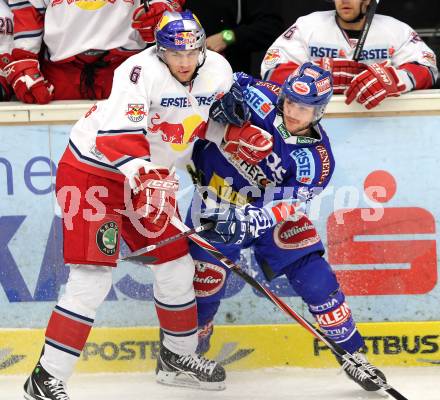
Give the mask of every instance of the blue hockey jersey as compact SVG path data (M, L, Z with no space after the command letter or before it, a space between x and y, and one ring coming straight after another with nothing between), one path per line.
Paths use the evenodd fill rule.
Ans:
M188 169L197 185L204 187L210 198L218 202L229 202L239 206L251 202L259 207L269 202L295 198L301 201L308 201L323 190L329 182L335 167L335 163L328 137L323 128L319 123L313 127L313 137L291 135L284 126L283 119L276 106L281 87L277 84L257 79L243 73L238 73L233 77L242 88L245 100L251 111L251 123L269 132L273 137L273 152L257 165L251 165L227 153L213 143L200 139L195 145L192 159L195 169Z

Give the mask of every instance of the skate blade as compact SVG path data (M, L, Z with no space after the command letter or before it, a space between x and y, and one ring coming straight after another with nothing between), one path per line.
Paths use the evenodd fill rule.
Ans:
M378 396L385 398L388 398L389 396L387 392L386 393L385 389L381 388L379 390L375 392Z
M190 374L185 373L167 372L160 369L156 376L156 381L161 384L169 386L183 387L196 389L210 391L221 391L226 389L225 381L219 382L206 382L200 381L194 376Z

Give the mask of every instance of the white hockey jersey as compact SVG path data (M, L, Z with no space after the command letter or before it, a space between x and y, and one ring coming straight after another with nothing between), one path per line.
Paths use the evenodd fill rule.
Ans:
M10 55L12 50L13 44L13 16L7 4L4 0L0 0L0 69L4 67L10 60Z
M169 168L186 164L191 156L193 144L197 137L204 137L209 116L209 108L213 101L229 90L232 84L232 70L228 62L220 55L208 50L205 62L190 86L184 86L172 76L167 66L156 56L156 48L152 47L126 60L115 72L111 96L106 100L98 103L82 118L72 128L68 147L60 162L70 164L85 171L112 179L121 180L132 177L140 167L153 168L162 167Z
M65 60L73 56L92 49L105 50L117 49L122 52L143 50L147 46L137 31L131 27L131 23L133 12L140 4L140 0L26 0L8 0L16 22L15 37L15 47L36 54L40 51L42 40L46 44L50 60L55 61Z
M275 41L267 51L261 67L261 74L264 79L271 79L278 67L290 61L298 65L308 61L317 61L324 57L352 59L357 41L349 38L336 22L335 11L326 11L324 12L317 12L301 17L281 36ZM389 59L392 66L398 68L406 64L420 65L426 76L420 77L416 69L404 68L408 74L408 79L405 83L411 88L417 87L417 80L426 79L427 74L434 84L438 74L435 55L410 26L389 16L375 14L359 61L366 64L379 63ZM429 74L425 71L429 70Z

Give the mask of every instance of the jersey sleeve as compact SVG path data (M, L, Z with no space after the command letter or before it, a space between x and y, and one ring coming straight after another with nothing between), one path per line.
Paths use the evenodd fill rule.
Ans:
M148 76L141 66L122 64L115 72L111 94L105 104L99 117L100 122L96 140L96 146L107 158L113 166L117 168L129 179L142 167L152 168L157 167L150 162L150 147L146 137L145 122L144 118L148 114L152 89L152 76Z
M244 72L235 72L233 75L233 80L234 82L239 84L242 89L246 88L248 86L253 84L255 80L255 78L248 74Z
M26 58L37 58L41 48L42 41L44 30L44 18L47 5L43 0L9 0L9 5L14 17L14 48L12 52L12 57L14 60L18 60Z
M304 21L302 16L272 44L266 53L261 66L261 75L263 80L270 80L277 83L282 84L289 75L300 65L309 60L307 40L303 37L303 30Z
M12 14L6 12L6 15L0 15L0 17L3 22L3 28L0 34L0 70L6 66L11 60L11 54L13 46L13 21Z
M229 63L221 56L217 54L213 54L212 57L217 60L217 64L215 68L212 72L219 75L218 83L217 92L222 93L220 92L226 93L230 91L233 81L233 72L231 67ZM208 122L205 137L205 139L210 141L214 143L218 146L222 144L223 139L226 128L226 126L222 124L211 119L209 119Z
M414 30L405 23L398 21L401 26L400 34L397 39L399 44L395 49L392 59L392 63L398 70L405 71L408 77L406 80L408 90L415 89L427 89L433 86L438 76L438 72L435 53L431 50Z

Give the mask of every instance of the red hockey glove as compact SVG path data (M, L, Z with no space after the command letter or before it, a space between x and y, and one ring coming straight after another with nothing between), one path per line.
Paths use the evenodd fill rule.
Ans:
M354 99L359 103L364 105L368 110L376 106L387 97L394 96L399 96L401 92L406 91L406 85L401 81L395 68L387 65L387 63L380 64L374 63L376 64L369 65L367 69L355 77L346 92L346 104L351 104Z
M13 91L12 91L10 86L2 70L0 70L0 101L6 101L10 100Z
M46 80L44 78L40 70L38 61L33 59L22 59L8 64L4 69L7 80L12 87L18 100L27 103L47 104L52 100L54 87Z
M178 182L176 176L167 169L150 170L146 171L145 168L140 168L138 174L135 178L137 185L133 190L134 195L133 200L133 206L136 211L146 218L148 223L148 228L155 232L159 231L167 225L170 219L176 213L176 201L175 196L178 189Z
M147 10L144 5L139 6L133 13L132 22L132 27L138 31L145 42L150 43L155 42L154 32L157 25L165 11L183 11L181 6L185 2L181 0L152 0L148 5Z
M331 72L333 77L333 88L335 94L343 94L348 87L355 76L359 74L363 71L367 69L367 65L352 60L346 59L333 59L328 57L324 57L319 61L318 65L322 68L327 70Z
M273 142L272 136L266 131L247 122L241 127L230 125L227 126L224 138L224 150L229 153L234 155L247 162L248 164L255 165L262 160L272 152Z
M0 54L0 101L7 101L10 99L13 92L11 87L7 81L5 73L3 69L11 61L10 59L11 55L7 53L2 53L4 54Z

